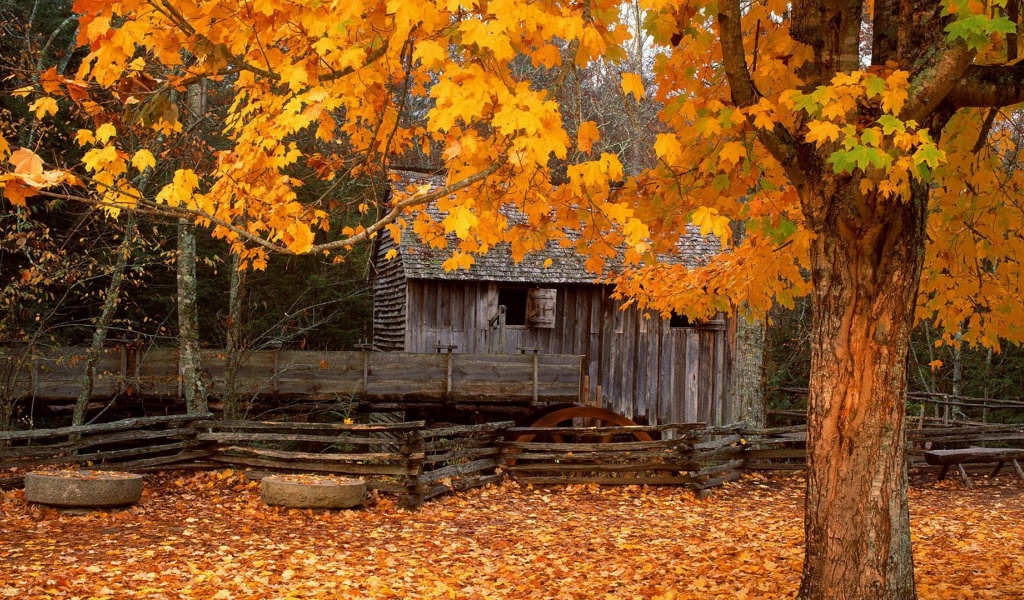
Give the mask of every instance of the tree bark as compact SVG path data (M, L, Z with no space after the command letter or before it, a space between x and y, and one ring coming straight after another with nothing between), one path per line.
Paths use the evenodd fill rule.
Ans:
M198 311L197 300L196 243L195 224L188 219L178 219L177 296L179 351L179 375L181 379L181 388L189 415L209 413L206 388L202 380L202 369L200 356ZM187 120L191 126L197 123L206 110L206 88L204 80L187 87L187 101L188 105Z
M179 375L181 379L181 388L186 404L187 414L192 415L209 413L205 387L202 381L202 371L200 357L197 294L196 263L196 244L195 225L185 218L178 221L177 284L178 336L179 340Z
M924 253L925 223L928 194L926 185L914 182L910 200L884 200L874 195L862 196L848 176L824 174L809 198L804 198L806 214L811 208L817 236L811 251L813 293L812 360L808 417L808 482L805 526L806 554L799 599L832 600L907 599L916 598L910 537L905 446L906 361Z
M124 236L117 250L117 255L105 296L102 310L95 323L96 328L88 352L80 391L76 401L72 417L72 425L76 426L84 424L88 402L95 384L96 367L118 304L122 280L135 237L135 214L129 211L125 226Z
M732 372L730 376L728 394L729 402L735 412L726 420L747 422L752 428L762 428L766 426L766 409L764 399L764 363L766 322L762 319L749 322L736 312L730 325L732 336L731 358Z
M238 387L238 372L241 365L245 345L242 336L242 311L246 277L246 272L240 268L240 255L234 252L232 256L228 314L227 321L225 372L225 388L223 402L223 417L228 420L236 420L243 416L238 403L239 398Z

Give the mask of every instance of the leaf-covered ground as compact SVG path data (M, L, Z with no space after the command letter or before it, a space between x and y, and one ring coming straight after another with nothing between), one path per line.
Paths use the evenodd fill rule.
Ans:
M795 596L802 557L802 478L749 476L701 502L684 490L584 487L537 489L507 484L429 503L416 513L399 510L389 498L379 499L363 511L318 512L269 508L260 501L258 485L237 473L220 472L150 477L141 503L132 509L72 516L25 503L22 490L0 492L0 597L29 598L570 598L783 598ZM1024 484L1006 474L992 482L979 478L973 491L954 481L935 483L930 476L916 477L912 492L915 557L921 598L1024 598Z

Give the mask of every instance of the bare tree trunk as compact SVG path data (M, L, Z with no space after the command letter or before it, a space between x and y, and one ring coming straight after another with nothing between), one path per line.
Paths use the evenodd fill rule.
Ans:
M928 195L925 184L912 183L912 198L902 201L861 195L849 178L827 173L817 192L828 210L815 213L817 237L811 249L813 292L812 362L808 414L808 467L806 519L806 555L799 598L821 600L915 599L910 537L905 442L906 360L924 251L924 228Z
M239 398L238 387L238 372L242 362L245 343L242 336L242 302L245 290L246 272L240 269L240 256L236 253L232 255L229 306L227 321L225 378L225 390L223 402L223 418L230 420L238 419L243 416L238 403Z
M197 297L195 225L185 218L178 221L177 286L178 331L179 345L179 373L181 380L181 387L185 400L188 414L206 414L208 410L205 386L202 381L202 370L200 357Z
M95 384L96 368L100 356L119 301L119 296L123 277L136 235L134 213L129 212L125 225L123 237L117 251L117 255L105 296L101 313L97 318L91 344L88 352L80 390L76 401L72 418L72 425L80 425L84 424L89 399Z
M177 295L179 350L179 367L182 389L188 414L205 414L209 412L206 389L202 379L202 369L200 357L196 264L196 242L195 225L189 219L179 219L178 227L177 282ZM188 87L189 120L194 121L205 112L206 92L204 81Z
M766 410L764 398L764 383L765 323L762 319L751 322L734 312L732 331L732 372L729 379L728 399L735 413L730 420L745 421L755 428L763 428L766 423Z

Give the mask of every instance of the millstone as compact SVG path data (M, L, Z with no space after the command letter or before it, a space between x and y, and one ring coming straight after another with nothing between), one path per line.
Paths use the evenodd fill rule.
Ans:
M140 501L143 488L143 479L141 475L117 472L80 471L63 473L27 473L25 477L25 499L30 502L58 507L106 508L130 505Z
M306 476L273 475L262 478L261 491L263 501L269 505L293 508L349 508L361 505L365 502L367 486L364 481L357 479L329 478Z

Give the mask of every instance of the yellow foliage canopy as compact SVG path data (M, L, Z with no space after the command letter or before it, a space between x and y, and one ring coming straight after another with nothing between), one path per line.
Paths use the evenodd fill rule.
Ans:
M623 252L627 267L617 275L621 290L645 308L703 316L743 304L755 314L807 292L807 254L812 238L798 192L764 140L776 135L827 153L830 169L853 178L861 195L895 203L905 201L915 180L933 186L927 267L918 315L954 329L967 326L966 342L998 345L1000 338L1024 340L1020 271L1022 213L1019 170L1006 168L1020 145L1012 113L962 109L939 138L906 113L915 100L913 75L896 63L845 70L808 84L800 71L815 59L812 49L793 40L787 2L766 0L749 3L740 17L741 52L757 58L747 65L756 98L738 105L725 72L716 5L703 0L644 1L641 32L616 0L544 3L502 0L473 4L436 0L401 2L256 0L210 0L199 2L76 0L80 41L90 52L73 78L47 75L29 106L38 119L54 115L62 96L96 120L74 138L86 150L81 164L46 169L30 149L13 149L0 137L0 157L9 161L0 181L7 199L18 205L45 188L87 174L91 202L117 207L141 205L176 215L190 215L235 245L287 252L329 252L371 238L414 205L441 200L448 216L439 224L422 215L407 222L442 245L446 231L460 239L448 267L467 268L474 253L507 242L517 257L573 230L584 230L577 246L595 271L603 269L608 256ZM621 65L618 91L629 104L652 98L663 106L648 170L626 169L618 155L592 151L604 136L597 123L567 115L551 93L515 64L521 57L559 83L568 71L592 64L616 65L626 42L643 33L645 73ZM380 216L374 225L330 232L329 201L299 201L295 166L311 167L324 182L343 174L384 176L389 167L415 157L446 168L447 188L412 190L359 210ZM155 141L190 135L180 122L191 87L209 81L230 99L221 130L228 140L203 166L184 164L153 198L141 198L131 179L165 159ZM999 22L976 23L983 10L970 3L951 31L971 43L976 63L999 60L1005 30ZM691 224L722 241L726 251L703 268L659 263ZM94 97L97 88L109 89L121 106L108 115ZM513 227L498 209L510 204L527 219ZM555 186L552 167L566 162L564 182ZM132 118L115 128L117 110ZM142 136L147 148L129 145ZM416 114L408 99L421 99Z

